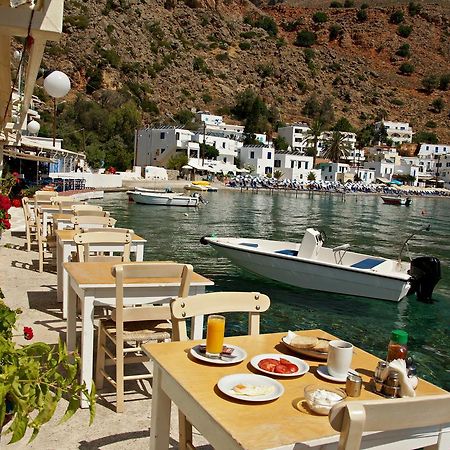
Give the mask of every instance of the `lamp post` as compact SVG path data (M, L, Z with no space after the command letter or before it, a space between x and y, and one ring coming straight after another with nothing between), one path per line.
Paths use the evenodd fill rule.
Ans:
M28 132L32 135L37 135L40 129L40 123L33 119L28 123L27 128Z
M56 131L56 99L63 97L68 93L71 87L70 80L67 75L60 71L54 71L45 77L44 82L44 88L47 93L53 98L53 147L55 147Z

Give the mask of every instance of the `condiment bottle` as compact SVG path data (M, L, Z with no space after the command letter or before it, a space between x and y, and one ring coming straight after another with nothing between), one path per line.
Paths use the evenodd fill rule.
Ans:
M391 338L388 347L387 362L397 359L407 359L407 354L408 348L407 350L408 333L402 330L393 330L391 334Z

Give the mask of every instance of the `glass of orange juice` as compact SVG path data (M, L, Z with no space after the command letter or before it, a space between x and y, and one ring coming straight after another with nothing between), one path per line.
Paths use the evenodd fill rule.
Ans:
M206 348L206 356L218 358L219 357L223 347L225 327L225 317L220 315L208 315L207 327Z

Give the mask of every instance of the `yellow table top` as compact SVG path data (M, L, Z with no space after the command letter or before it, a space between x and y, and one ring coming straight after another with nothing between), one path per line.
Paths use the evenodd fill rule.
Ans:
M304 387L309 384L318 384L323 387L341 387L345 388L345 384L338 384L321 379L317 372L317 366L326 364L326 361L316 361L292 352L280 342L285 333L276 333L256 336L225 337L225 343L237 345L246 350L248 356L242 363L231 365L215 365L198 361L188 354L190 348L202 341L177 342L143 345L145 352L167 372L221 427L246 449L255 449L272 448L290 444L334 436L338 433L329 425L328 416L320 416L308 411L304 398ZM275 377L285 388L284 394L275 401L255 403L236 400L221 393L216 385L220 378L227 375L242 373L258 373L249 363L252 357L264 353L284 353L304 359L310 365L310 371L301 377L285 378ZM347 397L347 401L377 399L383 398L369 390L369 382L380 359L356 347L351 366L363 377L363 389L360 397L354 398ZM445 391L421 379L416 390L417 395L441 394ZM321 330L305 330L297 333L307 335L333 339L333 336Z
M63 220L71 220L72 216L73 217L75 216L73 214L65 213L59 213L57 214L53 214L52 216L54 221Z
M111 286L115 286L115 280L111 273L112 267L121 263L113 262L71 262L63 264L68 273L76 282L79 286L90 286L94 285ZM128 279L126 285L138 284L143 285L147 284L164 285L180 285L180 278L166 278L156 277L158 278L150 278ZM191 284L199 286L201 285L206 286L215 284L210 280L195 272L192 277ZM163 262L167 263L172 261L145 261L146 263L150 262L159 263ZM139 262L133 262L133 264L142 264Z
M55 234L59 240L63 241L64 242L69 242L73 241L75 235L79 233L81 231L77 230L69 229L65 229L63 230L55 230ZM134 233L132 239L133 242L148 242L144 238ZM105 231L108 231L108 228L105 228Z

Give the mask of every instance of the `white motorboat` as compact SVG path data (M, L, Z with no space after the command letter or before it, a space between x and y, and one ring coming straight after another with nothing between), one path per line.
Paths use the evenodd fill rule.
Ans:
M127 194L131 200L137 203L151 205L177 206L190 207L198 206L201 200L200 196L189 196L179 193L157 192L153 192L146 190L139 189L139 190L128 191Z
M385 204L400 205L408 206L412 203L412 199L410 197L390 196L381 196L382 199Z
M186 190L197 191L203 192L207 192L208 190L208 186L199 184L190 183L184 186L185 191Z
M203 237L200 242L210 245L234 263L252 272L281 282L303 288L394 301L399 301L414 290L420 300L430 301L432 292L440 277L440 262L436 257L417 257L409 263L395 260L358 253L350 251L350 245L346 244L333 248L323 247L324 240L321 232L308 227L301 243L257 239L235 238ZM405 241L402 251L414 234Z

